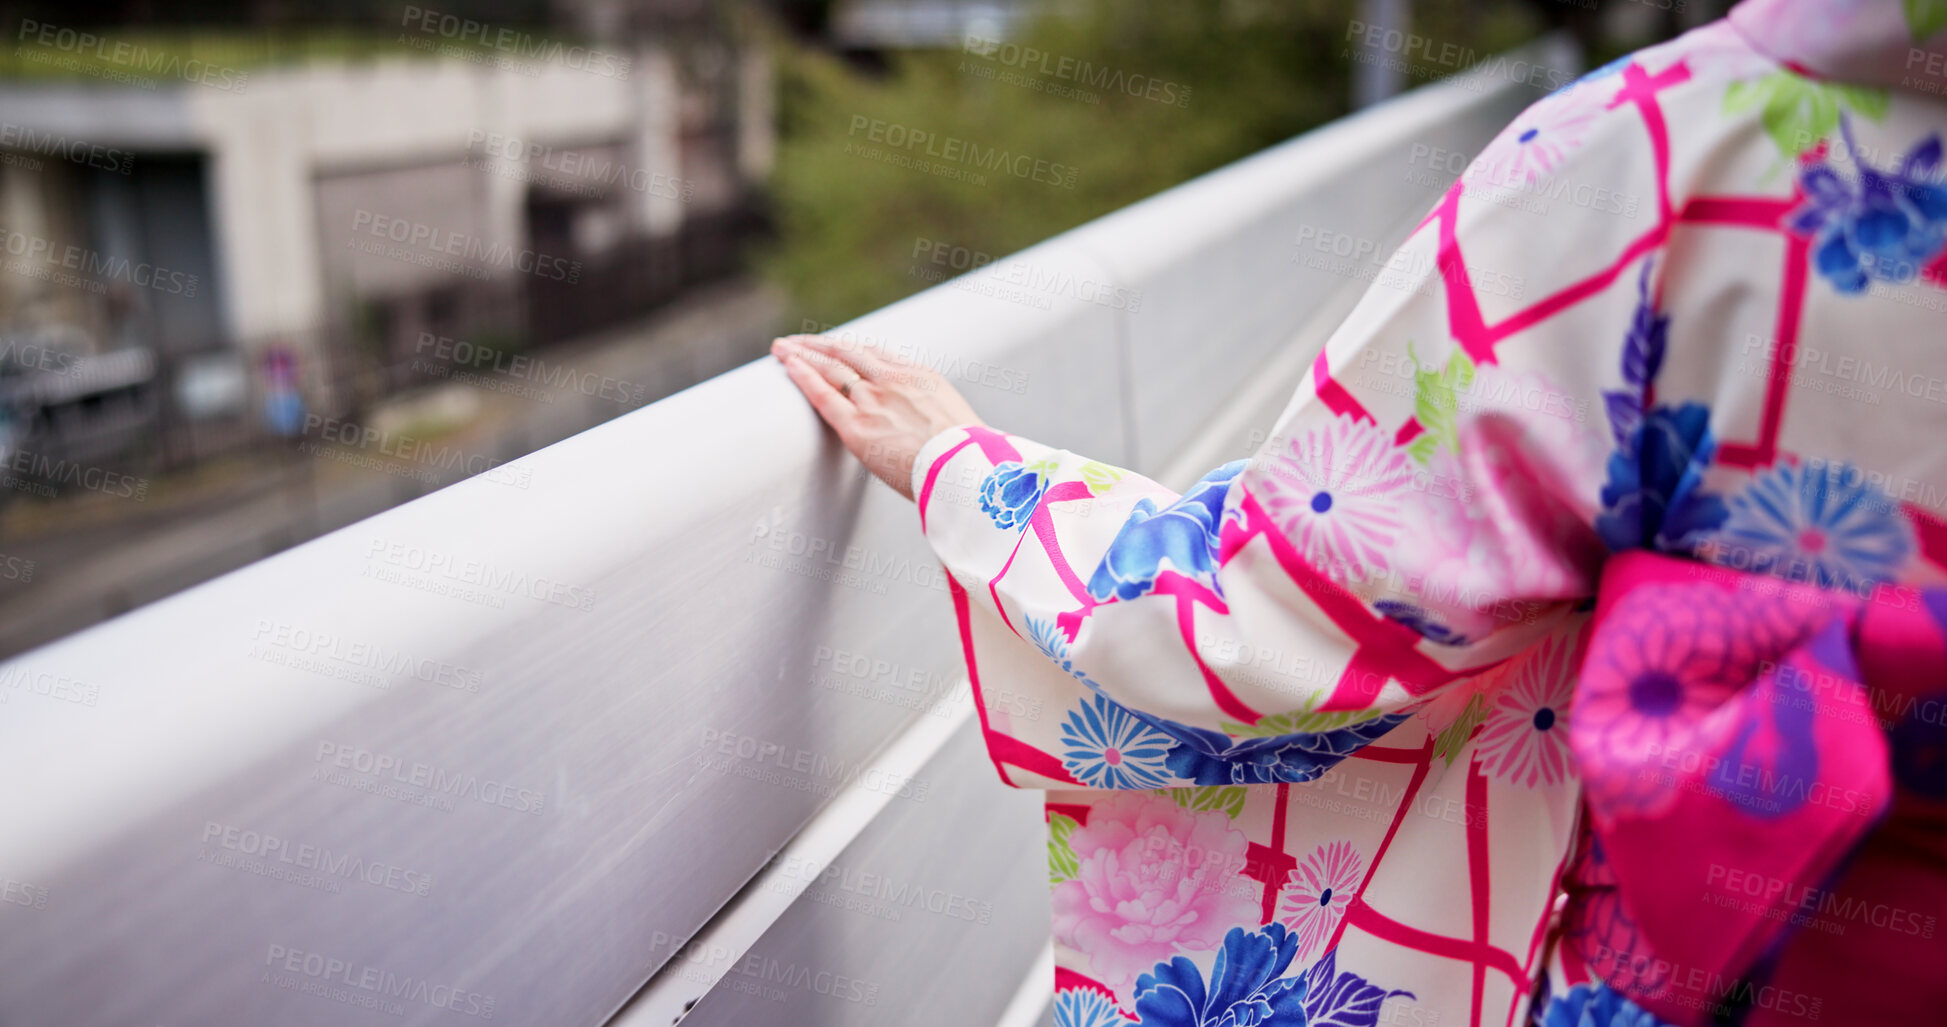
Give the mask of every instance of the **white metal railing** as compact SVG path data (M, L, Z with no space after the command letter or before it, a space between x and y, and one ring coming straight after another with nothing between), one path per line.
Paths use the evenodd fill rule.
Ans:
M415 1024L486 1018L527 1025L625 1023L853 1024L994 1023L1045 969L1046 897L1038 795L1000 787L970 731L944 584L906 504L866 479L823 431L776 367L760 361L521 459L513 474L474 478L0 665L0 770L12 784L0 802L0 1021L9 1024ZM846 325L843 332L945 366L991 423L1175 480L1246 453L1361 282L1294 263L1297 239L1346 232L1383 256L1435 198L1408 179L1416 146L1472 152L1535 94L1520 82L1475 76L1406 94Z

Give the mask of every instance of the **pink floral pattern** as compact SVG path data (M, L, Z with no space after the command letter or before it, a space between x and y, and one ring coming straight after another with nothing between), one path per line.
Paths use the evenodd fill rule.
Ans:
M1291 440L1287 452L1266 463L1261 484L1268 512L1316 568L1350 580L1363 580L1389 567L1388 549L1397 542L1404 526L1399 505L1414 484L1411 462L1373 425L1343 417Z
M1237 873L1247 860L1249 843L1221 811L1193 811L1152 793L1118 793L1095 806L1087 824L1074 829L1069 841L1080 862L1075 879L1055 885L1052 898L1054 935L1058 942L1089 953L1089 972L1128 1006L1136 978L1179 951L1216 948L1230 926L1255 917L1256 903L1250 889L1238 886Z
M1366 860L1349 841L1336 841L1319 847L1289 872L1280 900L1280 919L1291 927L1299 941L1298 958L1306 960L1321 951L1339 924L1364 878Z
M1697 563L1694 547L1722 521L1725 490L1811 459L1864 462L1903 479L1891 511L1911 521L1911 554L1885 584L1939 582L1947 565L1947 522L1919 499L1947 489L1947 470L1929 456L1937 403L1882 381L1907 356L1896 341L1940 335L1938 304L1915 301L1947 277L1916 278L1900 302L1828 289L1789 216L1800 203L1753 111L1725 111L1727 92L1783 73L1749 18L1614 61L1520 117L1482 159L1492 178L1461 176L1408 239L1399 276L1369 293L1313 362L1265 446L1181 494L1131 471L1104 489L1086 457L978 425L944 432L921 451L912 480L927 537L944 563L987 752L1006 783L1049 792L1058 986L1118 1000L1091 1016L1214 1027L1232 1010L1297 1019L1290 984L1244 974L1224 937L1276 939L1275 977L1306 958L1412 994L1415 1010L1449 1023L1516 1023L1534 995L1588 994L1592 978L1639 998L1658 1023L1703 1027L1704 1007L1646 994L1672 966L1728 979L1750 968L1732 953L1790 917L1759 902L1700 903L1712 859L1765 866L1783 880L1800 858L1842 853L1877 821L1809 797L1877 794L1879 725L1824 693L1754 673L1785 649L1792 673L1830 679L1847 664L1845 627L1801 594L1784 610L1762 580ZM1058 711L1097 699L1170 736L1168 794L1070 762L1058 719L1007 715L1023 696ZM928 501L940 482L977 481L1008 462L1044 469L1048 484L1035 531L1004 530L964 504ZM1947 114L1934 100L1891 94L1863 141L1927 161ZM1160 575L1104 557L1127 528L1174 506L1197 514L1150 549L1195 556L1196 573ZM1825 19L1845 32L1804 34L1819 46L1904 60L1913 48L1895 3L1881 17ZM1336 1012L1302 1011L1306 1023L1403 1022L1392 991L1320 988ZM1578 875L1567 867L1579 839L1602 838L1615 873ZM1547 223L1490 195L1498 186L1549 201ZM1821 375L1874 394L1874 410L1808 383ZM1925 609L1866 603L1864 609L1908 614L1938 634ZM1280 774L1290 752L1304 753L1316 775ZM1807 790L1792 812L1751 801ZM1768 839L1767 845L1726 856L1727 837ZM1130 981L1148 975L1150 1005L1139 1013ZM1664 759L1718 761L1687 773L1665 770ZM1202 982L1248 982L1217 1002ZM1547 1015L1616 1009L1557 1002ZM1089 573L1106 565L1118 587L1098 588ZM1873 1022L1931 1022L1926 1009ZM1160 1012L1172 988L1183 1016Z
M1559 634L1517 663L1507 684L1492 707L1478 741L1477 755L1485 772L1494 778L1526 788L1555 785L1570 778L1569 727L1571 698L1575 688L1577 647L1573 635Z

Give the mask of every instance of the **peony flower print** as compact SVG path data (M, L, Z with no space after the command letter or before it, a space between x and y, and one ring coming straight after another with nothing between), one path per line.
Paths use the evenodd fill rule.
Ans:
M1209 951L1222 943L1227 925L1257 920L1261 902L1249 879L1239 877L1248 860L1249 840L1222 811L1192 811L1158 794L1122 792L1095 804L1087 824L1075 828L1068 839L1080 865L1075 878L1052 888L1053 926L1055 940L1086 955L1089 974L1109 988L1127 1005L1138 977L1180 950Z

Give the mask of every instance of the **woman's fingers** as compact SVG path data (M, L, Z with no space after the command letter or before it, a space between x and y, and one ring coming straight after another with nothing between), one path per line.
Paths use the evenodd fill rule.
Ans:
M825 373L810 363L798 351L786 346L779 355L788 375L823 419L834 428L842 432L847 429L856 413L856 408L827 377Z
M790 336L793 341L801 342L809 348L849 367L862 377L872 380L880 379L907 366L903 361L899 361L862 344L849 343L814 335Z

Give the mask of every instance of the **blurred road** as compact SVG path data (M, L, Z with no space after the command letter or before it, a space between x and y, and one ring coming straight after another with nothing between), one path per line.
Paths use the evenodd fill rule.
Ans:
M255 561L466 477L465 466L499 465L764 355L783 323L785 305L780 293L751 279L737 279L699 289L638 323L547 348L536 355L584 382L610 378L627 386L604 395L489 370L477 376L484 384L447 384L389 401L366 419L391 439L409 436L432 447L418 463L315 440L315 446L232 456L153 482L146 500L81 491L48 500L19 499L0 512L0 557L32 563L31 580L0 579L0 657L21 652Z

